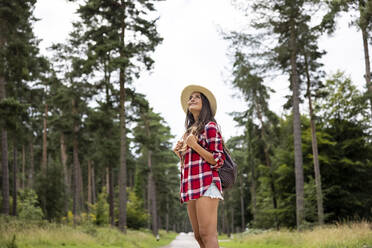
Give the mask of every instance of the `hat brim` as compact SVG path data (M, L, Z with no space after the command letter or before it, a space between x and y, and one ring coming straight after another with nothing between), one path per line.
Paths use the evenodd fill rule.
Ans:
M215 97L211 91L204 87L199 85L189 85L184 88L181 94L181 104L183 109L186 114L188 109L188 105L187 103L189 98L193 92L199 92L204 94L208 100L209 101L213 116L215 116L217 108L216 98Z

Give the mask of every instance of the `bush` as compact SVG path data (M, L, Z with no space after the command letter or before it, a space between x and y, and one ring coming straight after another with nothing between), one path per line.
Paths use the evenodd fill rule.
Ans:
M62 167L59 162L51 160L48 164L48 169L45 175L42 172L37 175L35 188L40 201L40 205L43 211L44 215L47 220L56 220L60 218L65 215L65 206L67 198L65 191L66 185L64 184Z
M26 190L21 190L17 193L19 198L17 208L19 217L22 219L33 220L40 220L43 218L43 214L42 210L38 205L38 199L37 195L35 191L31 189L24 189Z
M101 193L99 193L98 197L98 201L94 204L88 204L91 211L90 210L91 213L87 216L94 224L99 225L104 225L109 223L109 205L107 201L107 196L106 189L104 186L103 189Z
M133 190L128 190L127 214L127 222L128 228L138 229L145 226L148 220L149 216L142 207L142 201L137 196Z

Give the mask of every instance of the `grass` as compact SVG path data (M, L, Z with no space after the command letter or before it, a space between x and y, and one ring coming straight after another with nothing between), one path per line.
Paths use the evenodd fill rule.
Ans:
M321 227L317 227L312 230L298 231L281 230L279 231L265 231L258 234L248 234L250 233L237 234L227 242L220 242L220 246L226 248L305 248L372 248L372 224L367 222L361 222L359 223L354 223L333 225L329 225Z
M178 234L174 232L167 232L164 230L159 230L160 241L156 241L150 230L145 229L141 230L134 230L128 229L126 234L121 233L118 229L109 227L99 227L91 225L79 226L74 227L62 224L44 222L35 222L20 220L13 217L2 217L0 220L0 248L47 248L51 247L60 248L119 248L155 248L164 246L170 243ZM15 235L15 242L12 241Z

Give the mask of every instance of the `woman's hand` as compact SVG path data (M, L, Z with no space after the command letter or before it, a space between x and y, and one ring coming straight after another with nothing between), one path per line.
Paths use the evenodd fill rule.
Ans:
M196 143L197 145L197 140L196 136L190 133L186 138L186 143L189 147L194 148L195 148Z
M178 157L181 158L180 155L179 151L183 145L183 141L178 141L174 149L173 150Z

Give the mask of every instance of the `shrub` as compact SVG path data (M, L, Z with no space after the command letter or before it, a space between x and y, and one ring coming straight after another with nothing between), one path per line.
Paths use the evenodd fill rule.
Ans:
M109 205L107 201L107 195L105 187L103 187L103 189L101 193L99 193L98 197L98 201L94 204L88 204L91 211L89 212L92 212L88 215L88 219L92 221L94 224L99 225L104 225L109 223Z
M149 216L142 207L142 202L138 196L137 198L137 196L133 190L128 190L127 214L127 224L129 228L138 229L145 226L148 220Z
M40 220L43 218L43 214L42 210L38 205L38 197L35 191L31 189L23 189L25 190L21 190L17 193L19 198L17 208L19 217L23 219L32 220Z

